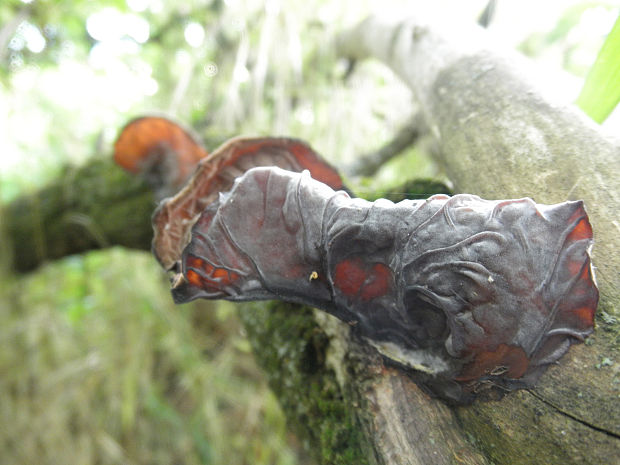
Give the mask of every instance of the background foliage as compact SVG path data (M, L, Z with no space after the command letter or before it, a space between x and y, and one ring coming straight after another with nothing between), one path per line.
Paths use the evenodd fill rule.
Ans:
M600 123L604 121L617 105L620 100L620 63L618 59L620 55L620 16L619 16L601 48L596 60L589 73L583 88L577 100L579 106L596 121Z
M414 110L408 92L386 68L372 63L361 64L348 74L348 64L335 57L330 41L339 30L360 20L375 8L398 11L428 7L428 3L405 1L315 1L196 0L181 2L158 0L31 0L10 0L0 3L0 109L0 198L4 203L60 174L67 163L87 163L94 157L109 157L116 132L131 117L144 113L164 113L187 124L212 145L238 134L287 134L306 139L336 165L345 166L358 154L368 152L384 143ZM148 254L114 249L54 262L25 277L9 274L6 254L0 256L0 463L291 464L311 462L301 442L286 431L284 416L254 362L246 337L232 306L202 302L178 308L171 305L165 277ZM568 69L576 79L564 91L569 102L577 97L582 81L618 14L617 2L526 2L500 3L490 28L500 39L548 65ZM359 192L374 197L406 179L442 175L428 158L414 149L388 164L373 179L350 179ZM473 22L487 2L455 2L439 1L447 16ZM617 111L604 124L618 128Z

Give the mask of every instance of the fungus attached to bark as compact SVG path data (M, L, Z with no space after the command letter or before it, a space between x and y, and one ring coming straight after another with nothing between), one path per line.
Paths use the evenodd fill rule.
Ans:
M469 401L485 388L495 386L507 390L532 385L548 365L559 359L573 342L579 342L592 332L598 296L589 256L593 233L581 201L539 206L530 199L487 201L472 195L434 196L426 200L406 200L396 204L383 199L373 202L352 198L344 191L340 175L304 142L281 138L239 138L226 143L201 162L186 186L174 197L162 202L153 216L155 255L166 270L174 270L172 294L177 304L200 298L238 301L276 299L313 305L351 324L352 330L391 360L412 370L413 376L436 395L455 402Z
M148 116L138 118L131 121L123 128L115 143L114 150L114 158L117 164L132 173L142 175L155 190L160 198L176 193L185 183L194 170L199 160L207 156L207 153L190 133L175 123L165 118Z

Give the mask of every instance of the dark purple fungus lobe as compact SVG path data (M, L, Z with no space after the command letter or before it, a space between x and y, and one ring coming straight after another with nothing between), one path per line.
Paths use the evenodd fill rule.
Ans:
M389 359L408 368L427 389L447 400L467 402L485 387L498 387L505 391L534 384L546 366L558 360L574 342L582 341L592 330L598 294L593 277L589 254L593 233L581 201L539 206L530 199L487 201L473 195L434 196L426 200L406 200L396 204L384 199L371 203L336 191L309 176L276 168L253 168L235 181L230 190L205 207L191 231L191 239L182 252L181 272L173 284L172 294L177 304L199 298L239 301L276 299L313 305L351 324L354 331Z
M235 179L251 168L261 166L275 166L297 172L308 170L313 173L313 177L335 189L344 189L341 177L335 169L303 141L289 138L264 137L260 138L233 138L199 161L193 175L183 189L174 196L161 202L153 216L154 237L152 249L155 256L165 270L177 270L183 249L189 241L191 228L208 205L217 200L220 193L231 189Z

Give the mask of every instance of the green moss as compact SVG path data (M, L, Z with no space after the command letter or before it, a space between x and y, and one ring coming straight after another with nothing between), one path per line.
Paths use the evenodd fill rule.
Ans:
M246 328L258 362L265 369L271 387L277 396L291 426L307 448L321 464L367 464L368 460L363 452L362 435L357 425L351 406L339 386L332 370L326 367L325 360L329 339L314 320L311 309L301 306L279 302L260 302L241 305L240 316Z

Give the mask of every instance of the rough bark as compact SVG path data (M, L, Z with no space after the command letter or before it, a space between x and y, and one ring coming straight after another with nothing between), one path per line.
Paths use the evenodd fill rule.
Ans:
M340 53L355 59L378 58L395 71L411 88L439 146L439 157L457 191L475 193L487 198L516 198L529 196L542 203L552 203L570 199L584 199L593 223L596 243L593 256L601 293L596 333L587 344L572 348L559 364L548 370L535 389L510 394L500 402L478 403L452 410L460 422L457 428L462 434L474 439L479 449L495 463L608 463L617 459L620 448L620 403L618 395L618 326L614 317L620 307L620 245L617 213L620 209L620 144L602 131L576 108L555 102L548 92L537 85L542 78L524 58L508 52L498 52L489 45L493 41L482 29L446 27L417 18L390 21L370 18L339 37Z

